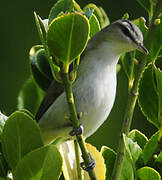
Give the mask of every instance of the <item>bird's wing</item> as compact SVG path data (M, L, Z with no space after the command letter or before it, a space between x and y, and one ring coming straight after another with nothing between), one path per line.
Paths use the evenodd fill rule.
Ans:
M64 90L63 85L59 83L55 80L53 80L47 91L45 96L42 102L39 107L35 117L36 121L38 122L39 120L48 109L58 97L59 96L64 92ZM86 48L82 54L81 53L80 62L81 64L81 62L84 58L85 53L86 53L88 48L86 46ZM71 72L71 69L70 70Z
M35 117L36 121L40 121L39 120L48 109L53 103L57 98L59 96L63 93L64 89L62 85L62 84L59 83L55 80L53 80L47 91L45 96L41 104L40 105Z

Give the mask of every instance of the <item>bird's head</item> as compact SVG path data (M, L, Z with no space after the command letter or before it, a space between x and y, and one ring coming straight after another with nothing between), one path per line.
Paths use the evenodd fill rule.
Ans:
M102 41L107 41L112 44L113 48L114 49L119 53L123 53L137 49L143 53L148 54L148 51L143 44L143 37L142 33L138 27L135 24L128 20L118 20L106 27L97 35L99 40Z

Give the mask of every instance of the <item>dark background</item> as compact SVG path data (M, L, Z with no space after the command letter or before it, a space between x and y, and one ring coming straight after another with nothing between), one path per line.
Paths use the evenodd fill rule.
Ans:
M47 17L50 9L57 0L29 0L27 1L17 0L14 1L2 1L0 8L0 19L1 23L0 34L0 108L4 113L8 115L15 111L17 107L17 95L24 82L28 78L30 71L28 59L28 53L30 49L33 45L40 44L40 40L39 39L34 21L33 12L36 11L43 19ZM118 80L117 95L114 107L108 119L104 124L95 134L87 140L99 148L103 145L107 145L115 149L117 144L122 121L126 103L127 101L127 79L125 75L122 70L118 74ZM124 13L128 12L130 16L130 19L138 18L138 17L142 16L146 17L146 13L139 5L135 0L122 0L118 1L110 0L100 0L96 1L82 0L81 2L77 1L80 5L82 7L89 3L94 3L99 6L102 6L107 13L109 17L111 22L121 18ZM138 107L136 107L134 116L133 120L132 129L136 128L143 132L149 137L156 130L141 114Z

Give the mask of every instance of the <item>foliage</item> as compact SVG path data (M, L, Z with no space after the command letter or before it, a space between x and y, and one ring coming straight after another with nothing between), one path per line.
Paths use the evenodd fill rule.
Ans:
M56 142L55 145L50 145L46 146L43 144L40 130L34 119L35 115L45 93L52 81L54 76L57 81L62 83L61 74L61 68L68 67L73 63L73 68L72 72L76 73L79 63L79 59L86 46L89 39L102 29L109 24L109 20L106 14L102 8L98 7L94 4L88 4L83 9L73 0L59 0L51 9L48 18L48 26L35 12L35 20L42 45L37 45L32 47L29 54L29 58L31 70L31 76L26 82L19 93L18 98L18 110L8 117L0 113L0 179L9 179L9 173L11 173L14 180L49 180L62 178L61 174L64 170L62 157L57 149ZM149 139L142 133L135 129L127 133L122 134L124 145L126 151L121 172L121 179L124 180L128 179L132 180L136 179L145 180L160 180L162 176L162 65L161 61L162 43L162 14L156 12L158 1L136 0L148 13L148 24L143 17L133 20L139 27L143 33L144 37L150 45L150 53L146 60L142 75L138 83L138 103L142 112L149 122L157 128L157 132ZM91 153L101 165L96 167L97 174L103 173L103 178L110 179L112 176L117 152L108 147L102 146L100 153L91 145L87 145ZM137 52L131 52L121 56L121 64L128 78L129 87L128 91L130 91L138 74L138 69L142 60L141 54ZM152 22L155 13L156 19ZM162 13L162 8L161 9L157 11ZM65 68L65 72L70 70ZM73 81L76 79L74 75ZM88 179L87 175L84 176Z

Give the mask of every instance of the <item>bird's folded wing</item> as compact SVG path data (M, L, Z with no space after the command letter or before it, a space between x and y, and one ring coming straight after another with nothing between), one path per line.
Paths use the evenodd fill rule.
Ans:
M62 84L59 83L55 80L53 80L47 91L45 96L41 104L40 105L35 117L36 121L40 121L39 120L48 109L53 103L57 98L59 96L63 93L64 89L62 85Z
M55 80L53 80L47 91L45 96L41 104L40 105L35 117L36 121L38 122L39 120L48 109L53 103L57 98L57 97L61 95L64 91L63 85L59 83ZM81 53L80 60L80 64L82 60L83 60L86 53L90 48L90 45L88 48L89 42L86 48L82 54ZM70 68L70 72L72 70L71 66Z

